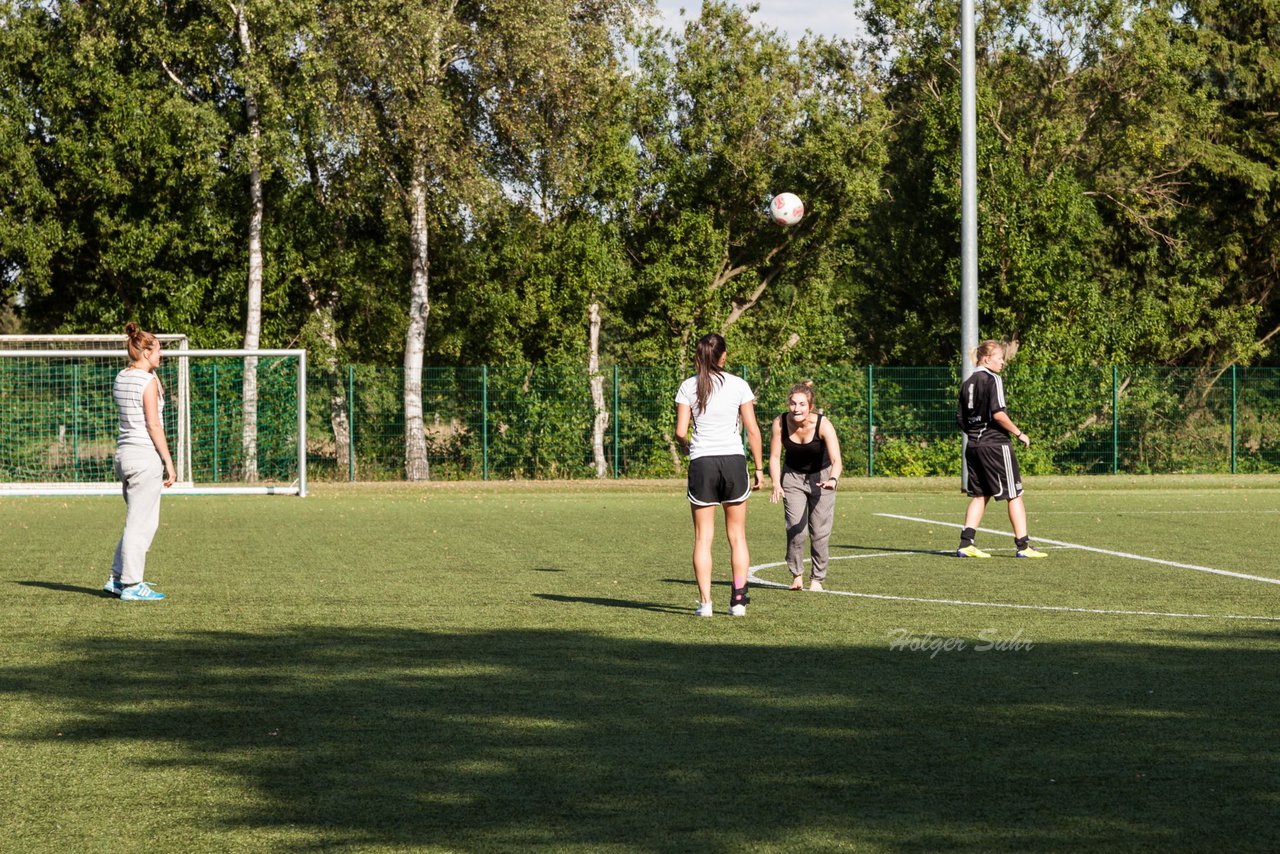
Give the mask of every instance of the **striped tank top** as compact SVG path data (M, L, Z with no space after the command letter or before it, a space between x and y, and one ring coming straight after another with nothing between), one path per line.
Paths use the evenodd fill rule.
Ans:
M143 406L143 393L147 386L156 377L152 372L128 367L117 375L113 388L113 397L119 412L119 426L118 447L155 447L147 429ZM158 399L159 414L163 415L164 403L164 394L159 394Z

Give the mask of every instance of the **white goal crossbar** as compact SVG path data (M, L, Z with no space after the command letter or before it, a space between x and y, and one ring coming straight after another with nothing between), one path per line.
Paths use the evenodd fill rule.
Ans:
M305 349L198 349L185 347L185 336L156 336L166 343L181 339L176 348L167 352L168 358L177 361L178 406L176 419L179 481L167 491L176 494L286 494L307 496L306 441L306 389L307 367ZM296 472L291 483L269 484L243 483L233 485L196 481L192 467L191 414L192 381L189 369L192 359L209 358L255 359L281 357L297 359L296 390L296 435L297 449ZM121 493L119 483L105 478L89 481L15 481L8 477L0 477L0 496L41 495L113 495ZM0 349L0 364L12 359L41 360L91 360L124 362L128 356L120 349L16 349ZM60 338L72 343L84 342L86 336L0 336L0 345L54 343ZM0 419L7 415L3 430L26 429L20 422L25 413L12 411L15 404L0 399ZM112 336L93 336L98 341L110 341ZM0 433L0 450L7 438Z

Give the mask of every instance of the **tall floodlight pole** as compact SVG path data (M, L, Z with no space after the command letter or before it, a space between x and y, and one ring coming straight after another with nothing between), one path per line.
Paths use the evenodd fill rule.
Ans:
M974 368L970 353L978 344L977 233L976 134L976 113L974 0L962 0L961 7L962 24L961 31L961 127L962 239L961 344L962 378L967 378Z
M961 295L961 378L966 380L975 368L971 355L978 343L977 231L976 141L975 27L974 0L961 0L961 182L962 186L961 237L962 286ZM961 459L962 486L967 489L967 468Z

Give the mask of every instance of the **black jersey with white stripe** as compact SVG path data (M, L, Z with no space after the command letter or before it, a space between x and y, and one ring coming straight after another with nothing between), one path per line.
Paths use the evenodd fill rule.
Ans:
M959 428L966 435L971 446L1000 444L1010 444L1010 434L994 420L994 414L1006 410L1002 380L997 374L984 367L979 367L961 384L956 417Z

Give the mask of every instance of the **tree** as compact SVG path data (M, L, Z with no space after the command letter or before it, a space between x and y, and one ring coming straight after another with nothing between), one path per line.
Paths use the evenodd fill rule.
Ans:
M1185 84L1198 60L1175 39L1176 20L1159 4L1083 0L1044 7L1021 2L984 8L978 31L979 169L979 285L985 335L1021 342L1034 360L1074 364L1116 360L1178 360L1199 340L1228 340L1234 320L1221 321L1217 289L1202 276L1203 259L1178 230L1185 188L1212 115L1212 102ZM858 241L872 262L862 275L886 283L879 300L867 299L862 309L884 331L874 352L880 360L955 361L959 275L959 187L957 21L955 6L927 7L891 0L868 6L869 46L886 70L887 96L899 120L893 140L890 191Z
M135 24L131 8L60 2L11 4L0 29L0 68L4 90L0 132L9 191L0 196L0 288L20 296L20 311L30 331L97 331L120 328L130 318L159 331L182 331L221 344L236 305L236 289L225 271L234 253L228 249L233 222L222 202L225 123L208 104L194 103L170 87L148 43L154 30Z
M852 60L844 45L809 39L794 50L778 33L753 27L747 10L709 1L678 38L652 32L640 50L634 130L641 149L642 171L628 240L636 263L636 288L627 307L629 326L636 331L628 351L656 359L669 352L674 338L682 371L693 339L704 331L735 332L734 359L765 365L783 363L794 348L796 358L844 355L845 336L834 323L834 280L846 262L839 242L850 223L864 217L877 192L884 150L879 137L887 121L867 70ZM763 211L771 196L785 188L803 197L809 213L799 226L783 230L770 222Z
M429 476L422 412L421 379L429 312L430 244L433 217L480 208L497 193L492 162L485 156L496 150L521 151L529 122L528 101L551 89L573 87L573 57L597 55L596 45L629 13L630 0L581 6L566 0L504 0L484 5L451 0L375 1L356 7L340 2L323 6L325 48L335 60L341 125L354 143L378 158L408 223L410 254L409 310L404 353L405 468L410 481Z
M1238 327L1242 335L1220 341L1205 341L1199 350L1207 360L1226 363L1273 356L1275 338L1280 332L1280 308L1276 286L1280 278L1280 146L1274 129L1280 112L1280 71L1276 33L1280 25L1280 4L1272 0L1248 0L1226 4L1218 0L1196 0L1176 7L1183 25L1176 30L1182 46L1204 59L1187 77L1188 86L1201 91L1218 105L1212 128L1193 141L1199 155L1185 192L1186 204L1179 217L1200 249L1211 257L1203 274L1219 285L1218 307L1221 321Z

